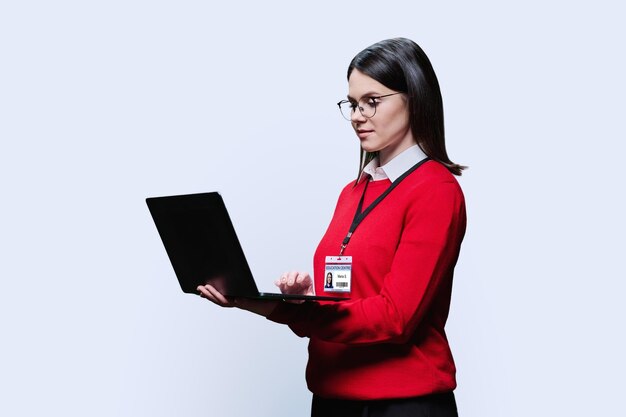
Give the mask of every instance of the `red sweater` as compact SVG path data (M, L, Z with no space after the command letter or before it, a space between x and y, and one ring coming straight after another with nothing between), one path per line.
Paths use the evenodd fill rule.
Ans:
M309 360L306 371L308 387L313 393L327 398L364 399L402 398L451 391L456 387L455 367L444 330L449 310L454 266L457 260L466 225L464 198L456 179L440 163L429 161L407 177L363 220L354 233L343 255L352 256L352 290L349 300L333 303L280 304L268 318L273 321L286 324L300 337L309 337ZM331 222L315 253L314 272L316 293L323 295L325 256L338 256L341 244L350 226L365 185L364 180L355 187L353 183L347 185L341 193ZM365 196L364 209L391 185L389 180L370 182Z

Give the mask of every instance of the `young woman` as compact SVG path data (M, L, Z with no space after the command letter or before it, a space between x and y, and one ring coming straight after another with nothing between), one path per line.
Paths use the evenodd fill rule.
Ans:
M326 292L327 287L328 288L333 288L332 280L333 276L332 277L332 272L328 272L326 276L326 279L324 287ZM279 284L278 284L279 286L281 285Z
M210 285L198 287L200 295L222 306L236 306L262 315L275 322L286 324L299 336L310 338L307 383L313 393L312 416L457 416L453 391L456 387L455 367L444 329L449 310L453 273L466 227L464 197L454 175L460 175L463 167L450 161L445 148L442 99L436 75L426 55L418 45L408 39L398 38L379 42L358 53L348 67L348 96L338 104L344 117L350 121L361 144L361 163L357 179L346 186L341 193L331 222L316 251L314 258L314 281L307 273L295 271L283 274L276 283L283 293L346 295L346 300L334 303L320 302L293 303L227 299ZM331 271L334 275L334 288L325 288L325 278Z

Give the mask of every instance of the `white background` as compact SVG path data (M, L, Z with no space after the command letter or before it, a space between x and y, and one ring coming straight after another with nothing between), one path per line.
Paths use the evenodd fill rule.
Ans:
M334 104L348 92L344 73L351 58L368 44L400 35L415 40L426 50L438 74L444 98L448 152L454 161L471 166L459 180L466 194L469 224L457 270L448 332L458 368L457 402L462 416L619 415L625 367L624 318L624 165L624 12L618 2L536 1L512 2L264 2L126 1L8 1L0 3L0 280L0 416L303 416L309 413L310 395L305 386L306 340L297 338L288 328L240 311L220 309L181 292L143 200L149 196L221 190L261 289L272 290L272 279L287 269L310 270L313 251L327 225L340 189L357 174L358 142Z

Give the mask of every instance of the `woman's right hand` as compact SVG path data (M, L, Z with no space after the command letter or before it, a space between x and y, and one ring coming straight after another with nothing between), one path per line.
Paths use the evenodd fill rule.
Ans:
M252 299L227 297L220 293L219 291L209 284L197 286L197 290L200 296L222 307L235 307L249 311L260 315L266 317L274 310L278 302L274 300L256 300Z
M273 283L280 289L281 293L286 294L309 295L315 295L313 281L308 272L290 271L280 275L282 276Z

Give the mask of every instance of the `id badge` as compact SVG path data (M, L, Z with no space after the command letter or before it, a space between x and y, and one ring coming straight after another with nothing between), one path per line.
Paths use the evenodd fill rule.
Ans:
M340 293L349 293L351 290L351 276L352 256L327 256L325 264L324 285L324 292Z

